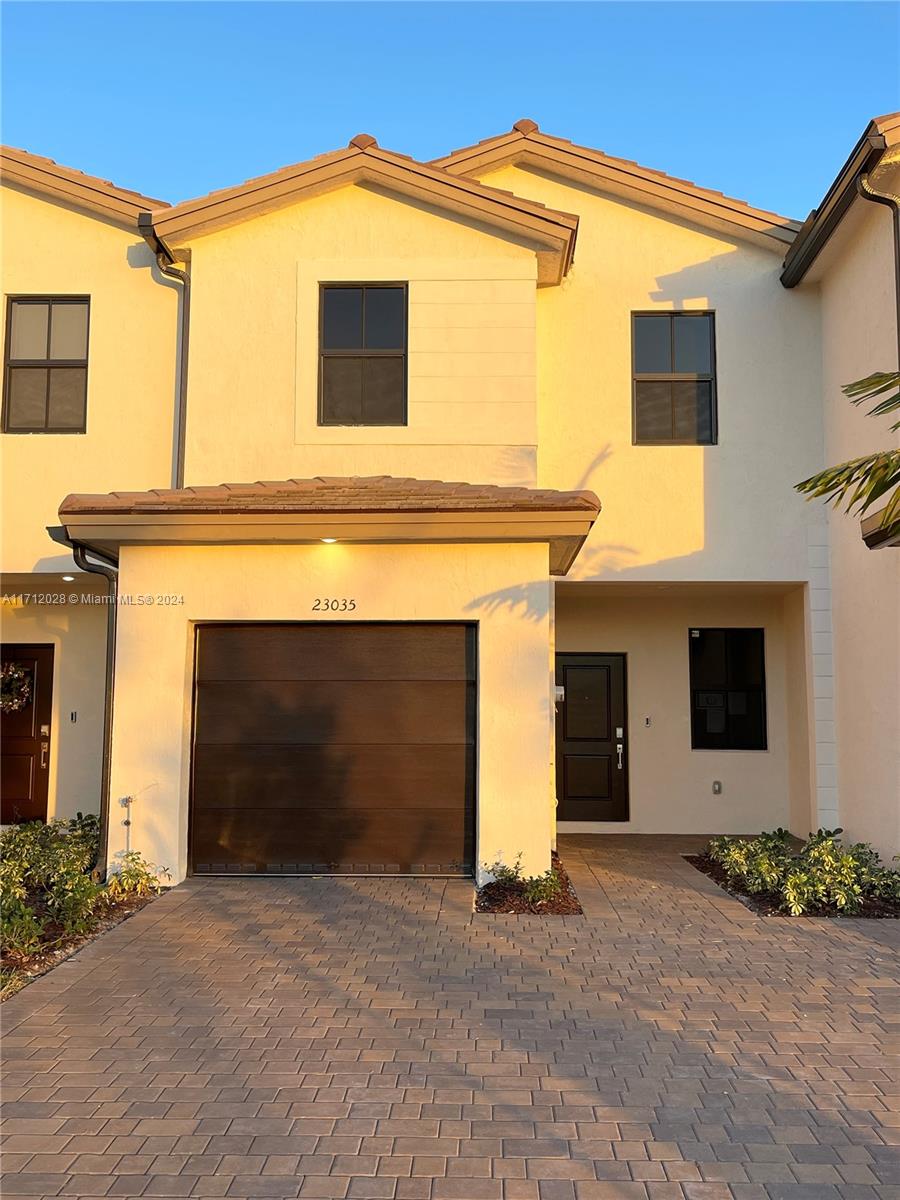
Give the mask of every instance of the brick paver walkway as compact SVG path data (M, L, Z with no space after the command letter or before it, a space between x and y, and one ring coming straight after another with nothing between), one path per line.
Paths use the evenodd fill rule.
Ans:
M900 1197L900 1105L889 1037L898 1030L898 923L760 920L681 861L696 839L569 837L561 846L588 915L568 919L472 916L470 886L455 880L206 880L183 885L5 1004L5 1196L428 1198L432 1200L885 1200Z

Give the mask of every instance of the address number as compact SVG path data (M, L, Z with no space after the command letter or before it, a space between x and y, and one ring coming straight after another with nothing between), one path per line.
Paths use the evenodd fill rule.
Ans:
M355 611L357 604L355 598L316 598L312 607L312 611Z

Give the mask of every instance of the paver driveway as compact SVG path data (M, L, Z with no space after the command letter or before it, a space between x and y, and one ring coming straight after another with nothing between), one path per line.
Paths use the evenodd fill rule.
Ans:
M890 1020L898 1021L897 923L759 919L680 860L692 839L566 838L562 849L588 914L575 919L472 916L470 887L457 880L194 880L169 894L5 1005L5 1195L462 1198L630 1198L789 1198L874 1200L900 1196L897 1060L889 1057Z

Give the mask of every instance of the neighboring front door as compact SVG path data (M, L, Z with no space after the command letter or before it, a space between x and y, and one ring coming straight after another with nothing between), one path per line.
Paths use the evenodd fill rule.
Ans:
M4 643L2 647L2 662L4 669L2 728L2 771L0 782L2 797L2 824L47 819L54 648L47 645L20 645ZM6 668L10 666L17 668L8 681Z
M556 731L557 815L559 821L622 821L628 818L626 686L626 667L624 654L563 654L556 655L556 683L564 689L563 699L557 703Z

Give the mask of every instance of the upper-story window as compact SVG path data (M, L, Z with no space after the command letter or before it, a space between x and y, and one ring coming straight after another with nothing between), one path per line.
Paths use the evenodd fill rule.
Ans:
M632 320L633 367L633 440L635 444L714 444L717 438L714 317L712 313L633 313Z
M8 302L4 383L3 430L12 433L84 433L86 428L86 407L89 307L88 297L43 297L11 297Z
M319 425L401 426L406 424L407 332L407 289L405 284L323 284L320 290L320 334Z

